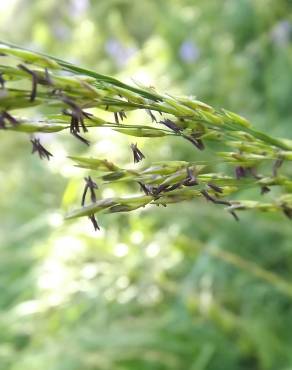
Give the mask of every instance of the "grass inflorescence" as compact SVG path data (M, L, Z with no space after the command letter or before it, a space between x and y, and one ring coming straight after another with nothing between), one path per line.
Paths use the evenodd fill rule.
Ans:
M66 218L89 217L95 229L100 229L94 216L98 213L127 212L150 205L165 206L169 204L201 198L218 206L222 206L238 221L238 211L252 209L263 211L279 211L289 218L292 219L292 179L281 173L282 163L292 160L292 141L270 136L255 129L248 120L232 112L222 109L216 109L191 97L174 96L157 92L153 87L130 86L110 77L102 75L55 58L1 42L0 47L1 62L0 67L0 127L2 131L11 130L29 134L33 153L38 154L40 158L49 160L53 155L43 145L37 137L38 133L54 133L65 131L82 144L91 145L86 135L89 130L107 127L117 132L136 137L156 138L170 136L176 136L199 151L210 151L216 160L211 162L190 162L171 160L163 162L150 163L142 168L124 169L106 159L88 158L72 156L71 159L79 166L91 171L91 176L85 177L85 186L80 207L69 214ZM100 183L108 185L117 182L132 183L136 191L134 195L98 200L95 191ZM34 120L16 115L15 110L36 107L42 112L43 107L50 107L50 115L44 108L42 117ZM151 125L127 123L128 115L134 110L142 110L152 121ZM260 195L258 200L239 200L240 190L258 186ZM143 161L146 156L133 141L129 149L132 153L134 164ZM91 108L97 108L112 113L112 120L106 120L86 111ZM281 189L276 198L266 202L261 198L275 186ZM224 163L226 169L231 168L226 174L215 170ZM214 152L212 143L217 143L222 150ZM89 204L85 204L87 192L91 195ZM238 194L235 201L231 196ZM261 173L263 166L265 173Z

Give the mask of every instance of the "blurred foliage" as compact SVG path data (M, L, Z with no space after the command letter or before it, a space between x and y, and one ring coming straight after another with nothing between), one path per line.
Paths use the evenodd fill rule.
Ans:
M240 223L236 223L218 209L201 201L161 209L156 208L103 218L101 233L93 233L86 220L64 223L59 212L62 203L64 208L81 194L80 181L85 174L66 158L68 151L110 159L122 165L129 162L128 139L112 133L96 131L96 143L88 152L74 141L52 135L43 137L55 153L54 160L47 164L30 155L30 147L24 136L9 132L1 135L0 158L1 217L0 236L1 255L0 268L0 369L26 370L133 369L176 369L197 370L276 369L287 370L292 368L292 322L291 315L292 291L292 258L291 223L281 215L244 214ZM203 101L241 113L269 134L290 137L292 71L292 0L209 0L204 2L193 0L154 0L142 1L118 0L37 0L11 0L0 2L0 24L1 38L87 66L101 73L115 75L127 82L133 79L166 91L196 95ZM195 160L196 152L178 140L141 139L138 144L158 160L176 159Z

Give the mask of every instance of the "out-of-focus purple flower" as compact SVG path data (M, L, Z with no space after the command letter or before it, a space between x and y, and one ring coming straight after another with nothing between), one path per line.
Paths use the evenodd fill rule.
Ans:
M271 33L271 38L275 44L276 44L280 46L286 46L289 42L291 38L292 32L292 26L291 22L287 20L283 20L275 25L272 30Z
M62 23L58 21L52 23L51 26L51 30L54 37L60 41L66 41L69 39L70 35L70 31L69 27Z
M181 45L179 50L179 54L182 60L187 63L191 63L196 61L199 57L200 55L200 51L199 49L193 41L189 40L185 40Z
M77 18L83 15L87 10L89 6L89 0L71 0L70 5L70 14L73 18Z
M112 38L107 41L105 45L105 50L109 56L111 56L115 61L119 68L120 67L124 67L128 62L131 57L135 54L136 50L136 48L124 45L119 40L115 39Z

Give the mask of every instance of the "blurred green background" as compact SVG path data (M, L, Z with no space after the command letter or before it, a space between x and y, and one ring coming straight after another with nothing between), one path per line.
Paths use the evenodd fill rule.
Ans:
M126 214L99 217L102 232L94 233L86 220L63 222L62 215L71 204L79 204L85 172L75 168L66 157L71 152L111 159L121 165L130 163L129 138L96 130L90 139L96 143L88 151L66 136L47 135L41 139L55 156L49 164L30 154L31 148L26 136L9 132L1 132L0 159L1 218L0 231L0 370L166 370L229 370L258 369L292 370L292 240L291 221L280 215L242 214L240 223L236 223L218 207L199 201L162 208L155 207ZM60 57L103 73L113 75L127 82L137 82L154 86L161 91L192 95L216 107L224 107L247 117L259 128L272 134L291 138L292 90L292 1L286 0L49 0L1 0L0 5L0 36L4 40ZM195 160L197 152L183 141L172 139L140 139L139 145L151 160L178 159ZM125 189L101 189L99 195L105 197Z

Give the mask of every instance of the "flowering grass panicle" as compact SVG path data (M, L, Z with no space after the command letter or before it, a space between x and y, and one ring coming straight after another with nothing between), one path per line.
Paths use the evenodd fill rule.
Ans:
M95 230L100 229L94 215L100 213L127 212L150 205L164 205L201 198L213 203L217 206L225 206L225 210L238 220L237 211L253 209L268 212L281 212L290 219L292 215L292 179L285 175L282 166L284 162L292 160L292 141L273 137L257 130L245 118L224 109L216 109L204 103L189 97L174 96L157 92L154 88L128 85L118 80L49 56L27 50L4 42L0 42L0 110L0 127L1 131L11 130L31 135L39 133L55 133L66 131L83 144L90 145L89 141L85 136L88 131L105 127L130 136L153 139L168 136L176 136L193 146L195 150L211 153L214 160L202 162L187 162L170 159L164 162L149 163L142 168L131 170L124 169L106 159L70 157L79 166L90 171L91 175L85 178L85 185L80 208L70 213L67 218L88 216ZM99 200L96 194L98 180L107 186L117 181L131 183L137 192L120 197ZM142 111L151 118L152 123L146 126L143 122L132 124L127 120L129 114L137 110ZM30 140L33 146L32 153L37 153L40 158L50 159L53 154L43 147L38 138L34 137ZM41 118L32 119L18 116L15 112L19 109L25 110L37 106L42 114ZM259 200L240 199L240 190L257 186L259 190ZM135 165L147 156L135 144L130 144ZM108 121L86 110L91 108L96 108L113 113L113 119ZM263 195L272 191L274 186L281 190L275 198L271 195L268 202L263 201ZM90 195L90 204L84 205L87 191ZM50 105L50 114L43 108ZM218 168L225 168L227 173L223 173ZM233 194L237 194L235 201Z

